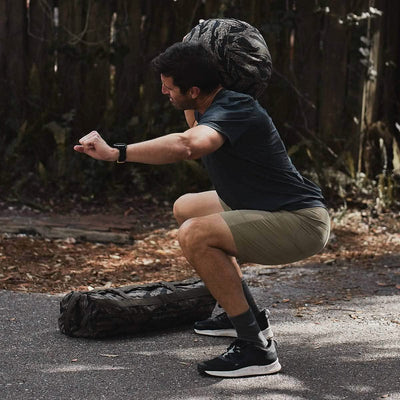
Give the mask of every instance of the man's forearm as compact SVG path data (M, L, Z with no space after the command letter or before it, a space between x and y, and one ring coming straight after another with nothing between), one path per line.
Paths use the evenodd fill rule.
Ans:
M154 139L142 142L131 144L127 146L126 161L150 164L167 164L172 163L186 159L189 159L191 155L191 151L185 139L181 134L177 133L178 134L171 134Z

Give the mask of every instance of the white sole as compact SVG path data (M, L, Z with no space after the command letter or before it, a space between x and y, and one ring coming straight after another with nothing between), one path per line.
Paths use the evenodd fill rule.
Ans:
M204 372L209 375L218 377L233 378L249 376L264 375L276 373L281 370L281 366L278 359L271 364L267 365L258 365L246 367L237 370L229 371L211 371L205 370Z
M236 338L237 337L237 333L235 329L231 329L211 330L202 330L194 329L194 332L201 335L220 337L232 337ZM264 336L268 339L272 338L273 337L273 333L271 328L269 326L267 329L263 331Z
M222 337L237 337L237 334L235 329L231 329L211 330L200 330L194 329L194 332L201 335L211 336Z

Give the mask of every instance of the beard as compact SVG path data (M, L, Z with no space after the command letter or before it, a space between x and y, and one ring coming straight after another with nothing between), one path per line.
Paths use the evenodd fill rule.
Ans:
M174 108L180 110L184 110L195 109L196 103L196 101L189 97L183 96L181 98L177 99L172 99L170 96L170 101Z

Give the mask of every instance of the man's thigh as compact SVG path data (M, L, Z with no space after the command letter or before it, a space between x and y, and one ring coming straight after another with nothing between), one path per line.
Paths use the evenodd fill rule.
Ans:
M185 221L191 218L205 216L222 212L224 211L219 198L216 191L205 191L207 192L193 193L185 194L177 199L174 205L174 210L173 208L174 215L180 225Z
M238 257L241 262L246 262L270 265L291 263L308 257L316 253L324 247L329 237L330 224L328 211L321 207L317 207L289 212L285 211L272 212L251 210L243 210L227 211L220 214L231 230L238 252Z

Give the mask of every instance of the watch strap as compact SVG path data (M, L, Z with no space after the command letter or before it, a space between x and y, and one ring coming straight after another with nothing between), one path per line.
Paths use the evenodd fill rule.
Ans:
M125 163L126 161L126 152L127 144L123 143L116 143L111 147L117 148L119 151L119 156L117 162L118 163Z

